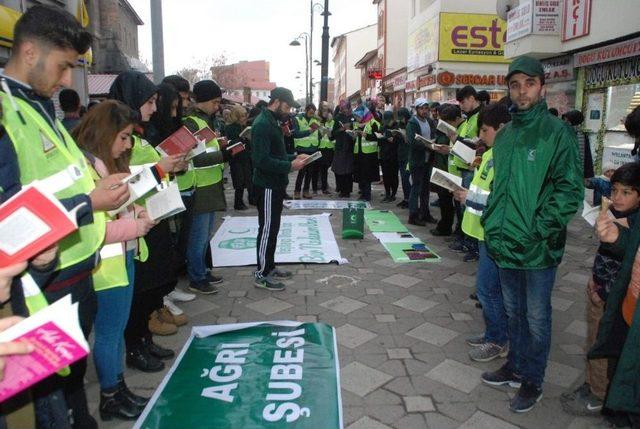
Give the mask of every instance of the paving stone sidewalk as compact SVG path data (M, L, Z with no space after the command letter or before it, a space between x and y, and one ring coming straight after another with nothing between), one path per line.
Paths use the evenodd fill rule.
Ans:
M443 258L439 263L396 264L368 230L363 240L340 240L341 212L333 210L331 220L343 256L349 260L348 265L294 265L289 267L296 275L284 292L272 293L252 287L252 267L216 269L225 279L219 294L196 299L182 306L192 320L175 336L155 339L160 344L179 350L188 336L191 326L282 319L327 323L337 327L345 429L475 428L502 429L518 428L577 429L589 427L595 420L570 416L563 411L558 399L561 393L583 380L585 328L585 289L597 243L589 226L579 216L570 224L565 258L559 269L553 295L553 330L551 351L542 401L529 414L517 415L508 411L508 401L515 393L514 389L489 387L480 382L480 373L496 369L505 362L476 363L469 360L465 337L483 331L482 315L468 295L474 291L477 263L462 263L462 255L450 251L444 239L431 236L428 230L433 227L408 227ZM126 381L137 392L151 395L166 373L146 374L127 368ZM99 390L95 373L90 364L88 392L92 412L97 416ZM380 203L381 186L373 186L374 208L392 209L405 224L408 212L388 203ZM104 428L126 428L132 425L127 422L100 423ZM255 210L237 213L230 209L225 215L255 215ZM227 201L233 201L230 184L227 188ZM285 210L284 214L301 214L305 212Z

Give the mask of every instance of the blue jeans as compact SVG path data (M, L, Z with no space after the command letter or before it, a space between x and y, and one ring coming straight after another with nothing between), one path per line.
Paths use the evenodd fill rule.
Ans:
M402 186L403 194L403 200L408 202L410 197L411 188L410 173L406 168L406 162L400 162L399 171Z
M134 251L127 251L126 256L126 266L129 285L125 287L117 287L96 292L98 305L95 321L95 341L93 355L101 390L111 389L117 386L119 377L123 374L124 344L124 332L130 312L134 286Z
M498 269L498 267L488 254L484 241L479 241L479 257L476 286L478 299L482 306L483 317L485 322L485 341L503 346L508 342L507 323L507 316L505 311Z
M429 208L429 190L430 174L431 168L425 165L413 167L410 172L411 182L411 188L409 200L409 208L410 216L426 216L430 213Z
M508 358L509 369L522 376L523 380L532 383L538 387L542 386L550 348L552 323L551 293L553 288L557 268L552 268L533 270L499 269L505 308L508 319L508 328L510 348Z
M191 282L196 282L205 280L207 274L206 259L206 255L207 247L213 235L214 223L214 218L215 212L207 212L194 214L192 220L189 235L186 253L187 265L187 274Z

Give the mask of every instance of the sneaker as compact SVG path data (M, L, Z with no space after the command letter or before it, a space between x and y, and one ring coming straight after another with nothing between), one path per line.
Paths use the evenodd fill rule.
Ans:
M440 199L436 200L430 203L430 207L440 207L440 200L438 200Z
M307 191L305 191L304 193L303 191L302 198L305 199L313 199L312 195Z
M450 231L442 231L436 228L435 229L431 229L430 232L433 236L449 236L453 233Z
M324 195L332 195L332 192L328 190L323 190L322 193Z
M513 388L521 388L521 377L512 372L508 367L508 364L504 364L500 369L492 372L485 372L480 376L483 382L489 385L496 386L500 386L507 385Z
M585 397L590 391L590 385L586 382L574 390L572 391L562 393L560 397L561 401L569 401L574 400L577 396L581 396Z
M211 273L207 273L205 280L210 284L219 284L223 283L223 278L219 276L212 275Z
M500 357L503 358L508 355L508 345L501 346L497 344L487 342L485 343L473 348L469 353L469 358L474 361L481 362L487 362Z
M177 302L186 302L193 301L196 297L196 295L192 293L185 292L181 290L177 289L175 289L167 295L167 298L172 301Z
M266 277L260 279L256 278L254 281L254 287L260 288L272 291L282 291L287 287L283 283L275 282L272 278Z
M293 276L292 272L275 268L274 268L269 275L274 279L283 280L289 279Z
M573 392L566 393L561 396L561 403L565 412L575 416L591 416L600 414L603 406L603 401L601 400L591 392L589 385L585 383Z
M207 281L203 280L204 281L190 282L189 290L203 294L207 295L210 294L214 294L218 293L218 288Z
M300 199L301 194L300 194L299 190L298 192L294 192L293 197L292 199L297 200L295 199Z
M471 262L478 261L479 257L479 253L474 251L468 251L470 252L466 253L463 259L464 262Z
M530 411L535 405L538 402L542 399L543 394L542 389L529 382L524 381L521 385L515 397L510 402L510 410L517 413L524 413Z
M466 340L467 344L473 347L478 347L485 343L485 337L484 333L469 337Z
M469 250L466 245L463 244L462 241L456 241L449 245L449 249L450 249L455 252L460 253L467 253Z

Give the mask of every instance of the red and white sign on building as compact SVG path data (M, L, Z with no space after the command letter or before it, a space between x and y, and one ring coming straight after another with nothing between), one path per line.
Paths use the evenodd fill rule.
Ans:
M582 37L588 35L590 32L591 6L591 0L565 0L564 2L562 32L562 42Z
M575 67L582 67L600 63L618 60L640 55L640 38L636 38L630 40L582 52L575 54L574 59Z

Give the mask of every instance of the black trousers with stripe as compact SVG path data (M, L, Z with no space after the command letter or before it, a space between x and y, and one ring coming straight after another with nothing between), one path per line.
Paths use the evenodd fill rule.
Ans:
M274 259L277 241L277 237L279 232L285 194L285 189L278 189L264 188L256 186L255 190L259 221L259 229L257 239L257 270L255 274L256 278L262 278L267 276L275 267Z

